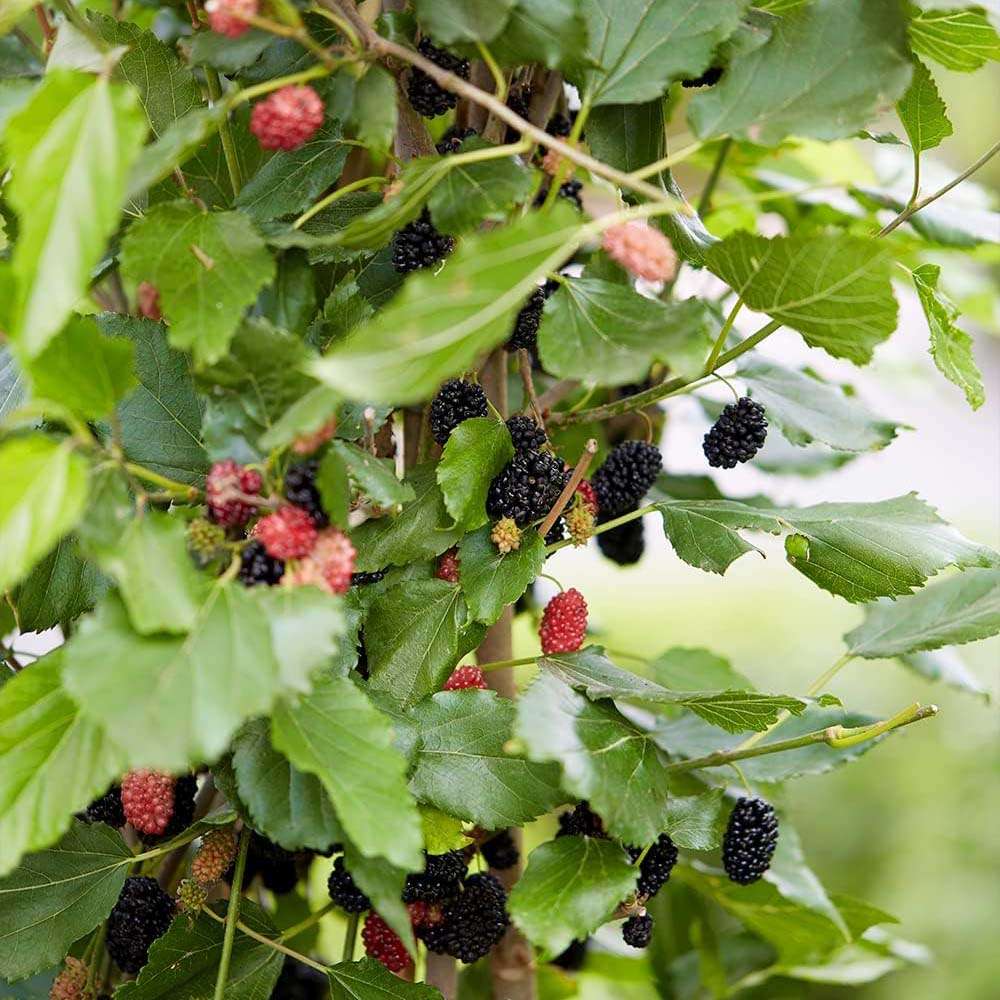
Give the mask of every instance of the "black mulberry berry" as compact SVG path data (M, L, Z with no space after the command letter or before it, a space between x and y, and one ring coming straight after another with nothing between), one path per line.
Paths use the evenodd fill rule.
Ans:
M379 582L385 577L387 570L379 570L371 572L356 572L351 575L351 586L365 586Z
M695 78L682 80L682 86L685 88L694 88L711 86L718 82L721 78L723 73L723 67L717 66L711 66L699 76Z
M616 446L590 479L598 500L600 516L606 520L615 518L635 509L656 480L662 466L662 456L654 445L641 441L629 440Z
M446 113L455 107L458 99L456 95L440 86L425 72L417 68L412 68L407 93L412 107L422 116L432 118ZM419 53L441 68L467 80L470 74L470 65L468 61L433 45L429 39L425 37L420 40L418 47Z
M622 926L622 934L624 942L632 947L641 949L647 947L652 937L653 925L653 918L647 914L630 916Z
M644 530L642 518L635 519L597 534L598 547L604 556L618 565L625 566L633 565L640 561L644 553Z
M512 351L521 349L534 350L537 342L537 336L546 297L544 289L540 286L532 292L527 302L517 314L512 335L505 346L508 351Z
M559 196L573 203L578 210L583 211L583 205L580 193L583 187L582 182L574 179L570 179L561 184L559 190Z
M411 874L407 876L402 895L403 901L409 903L420 901L432 903L442 901L455 896L460 890L461 884L467 873L467 861L462 851L451 851L441 855L427 854L424 872Z
M509 830L502 830L491 838L480 845L480 851L483 857L491 868L499 870L505 870L511 868L517 864L520 858L519 850Z
M284 849L256 832L252 832L250 840L243 884L249 884L255 877L259 876L264 887L276 894L284 894L293 890L299 879L296 855ZM224 877L227 882L231 882L235 865L231 867Z
M722 855L724 868L731 881L744 885L757 881L768 870L778 840L778 821L773 807L762 799L742 797L738 800L730 815L723 841Z
M394 234L392 245L392 263L397 272L405 274L419 269L434 267L454 250L455 242L452 237L442 234L435 227L426 206L418 218L404 226Z
M748 397L742 397L735 403L727 405L718 419L704 437L703 451L711 467L732 468L753 458L765 442L768 425L763 407Z
M84 815L87 822L102 822L116 828L122 828L126 823L121 797L121 786L116 784L111 787L105 794L92 802L86 809Z
M530 416L518 415L507 420L506 424L510 432L515 451L538 450L547 443L547 438L545 432Z
M559 828L558 836L586 836L600 838L606 837L602 819L591 810L587 802L580 802L570 811L560 814L558 818Z
M432 436L438 444L444 445L455 428L466 419L486 416L488 412L488 402L482 387L477 384L453 378L443 384L431 404L429 419Z
M506 104L509 109L523 119L528 119L533 92L532 88L527 85L519 85L510 88ZM508 126L505 133L505 143L517 142L521 134L515 129Z
M511 517L519 527L524 527L541 518L551 509L571 475L557 457L538 451L524 451L516 454L491 483L487 496L486 509L491 519L496 520L505 517Z
M107 951L123 973L138 973L147 963L149 949L153 942L167 931L176 912L174 899L159 886L155 879L147 877L128 877L107 922Z
M583 967L588 949L589 938L573 940L564 951L551 960L551 964L568 971L578 971Z
M318 529L325 527L330 523L323 506L320 493L316 483L319 467L318 459L291 465L286 472L284 480L284 495L290 503L307 511Z
M456 127L452 127L447 130L442 137L441 141L436 144L436 150L441 155L452 155L459 151L464 140L478 134L475 129L471 128L460 129Z
M353 878L344 865L343 857L337 857L328 880L328 892L332 901L343 910L349 913L361 913L371 908L371 901L367 896L356 884Z
M637 892L647 898L653 897L668 880L678 858L678 851L668 834L661 834L648 851L640 864L640 873L637 883Z
M245 586L254 586L262 584L273 586L281 580L285 570L285 565L283 561L271 557L266 551L262 543L254 540L249 542L242 550L240 568L238 574L239 579Z
M325 974L313 969L294 959L286 957L280 974L271 995L271 1000L325 1000L329 995L329 979Z
M558 138L564 138L569 136L578 113L574 111L567 115L559 112L552 116L547 125L546 130L549 134Z
M483 873L477 873L468 877L463 884L461 894L445 905L444 915L447 932L447 950L449 954L467 964L474 962L486 955L502 938L510 921L506 907L506 893L500 882L493 876Z

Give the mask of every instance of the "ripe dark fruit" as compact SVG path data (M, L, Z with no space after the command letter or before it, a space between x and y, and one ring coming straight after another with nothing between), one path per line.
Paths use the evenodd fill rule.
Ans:
M710 467L732 468L753 458L764 444L766 438L768 425L763 407L748 397L742 397L735 403L727 405L718 419L704 437L703 450Z
M328 892L332 901L343 910L349 913L361 913L371 908L371 901L364 892L358 888L353 878L344 865L343 857L337 857L328 880Z
M467 862L463 853L459 851L451 851L441 855L427 854L424 872L411 874L407 876L402 895L403 902L409 903L421 901L426 902L438 902L451 898L457 894L467 871Z
M685 88L695 88L712 86L720 80L724 71L723 67L717 66L711 66L699 76L695 78L682 80L682 86Z
M480 385L459 379L452 379L443 384L431 404L429 417L431 431L435 441L442 446L446 443L452 432L458 425L467 419L486 416L488 412L488 405L485 393Z
M500 882L491 874L478 873L468 877L463 884L461 894L446 904L444 908L444 916L447 929L447 950L449 954L465 963L472 963L485 956L502 938L509 923L506 907L506 893Z
M632 947L640 949L647 947L652 937L653 925L653 918L647 914L635 915L627 919L622 927L622 934L624 942Z
M486 509L491 519L496 520L505 517L512 518L518 527L524 527L546 515L557 500L570 475L559 458L537 451L524 451L517 454L491 483L487 496Z
M284 480L284 495L290 503L307 511L318 529L325 527L329 524L327 514L323 508L320 493L316 483L319 466L317 459L291 465L286 472Z
M271 1000L327 1000L329 993L329 979L325 974L287 956L271 996Z
M617 445L590 479L598 501L601 517L607 520L615 518L636 508L655 481L662 467L662 457L658 448L646 442L631 440Z
M591 810L587 802L580 802L571 810L558 816L559 830L557 836L585 836L601 838L606 837L601 818Z
M267 553L262 543L254 540L249 542L242 550L240 568L238 574L239 580L246 586L266 585L272 586L280 582L285 570L285 565L283 561L272 557Z
M407 95L413 108L423 117L436 117L446 113L455 107L458 99L456 95L440 86L427 74L422 69L412 68L407 89ZM419 53L439 67L467 80L470 73L470 65L468 61L433 45L429 39L424 36L417 46Z
M579 971L583 966L585 961L588 948L589 939L578 939L571 942L564 951L551 960L551 964L568 971Z
M480 845L480 852L487 863L492 869L503 870L511 868L518 863L520 856L518 848L509 830L502 830L491 838Z
M536 346L537 336L546 297L544 289L540 287L534 290L516 317L513 332L506 345L507 351L513 351L521 349L533 350Z
M722 855L724 868L731 881L744 885L750 884L760 879L768 869L778 841L778 821L773 807L762 799L742 797L738 800L730 815L723 841Z
M640 865L640 873L637 883L637 893L647 898L653 897L669 879L678 858L678 851L668 834L661 834L646 854Z
M437 152L441 155L451 155L460 151L462 144L464 140L478 134L475 129L471 128L460 129L456 127L451 127L443 136L436 146Z
M295 854L282 848L254 831L251 835L243 884L248 885L258 875L264 887L275 894L285 894L294 890L299 878L299 874ZM232 866L225 876L226 882L231 882L233 871Z
M376 583L382 580L386 574L386 570L381 570L370 572L356 572L351 575L351 586L365 586Z
M176 911L174 900L161 888L155 879L147 877L128 877L125 882L118 899L108 919L107 930L107 951L118 967L125 973L138 973L147 963L149 949L153 942L167 931Z
M637 518L596 535L599 549L604 556L618 565L625 566L633 565L641 560L644 553L644 531L642 519Z
M531 417L524 415L517 415L507 420L506 424L511 435L515 451L538 450L548 441L545 432Z
M425 207L420 217L404 226L394 234L392 245L392 262L395 269L404 274L420 269L434 267L454 250L455 242L452 237L442 234L435 228L428 209Z
M84 814L87 822L102 822L116 828L124 827L126 821L121 798L121 786L116 784L111 787L104 795L90 803Z

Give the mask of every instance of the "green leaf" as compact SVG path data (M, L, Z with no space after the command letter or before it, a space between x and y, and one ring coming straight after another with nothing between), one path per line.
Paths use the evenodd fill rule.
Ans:
M349 840L345 842L344 858L346 867L358 886L372 902L372 907L397 934L412 957L416 955L416 944L408 911L401 899L407 875L407 870L395 866L383 858L366 858Z
M610 698L643 703L680 705L693 711L711 723L729 732L763 731L777 719L779 712L787 711L797 715L804 709L804 703L789 696L734 690L684 693L668 690L653 682L619 668L606 657L600 646L589 646L580 652L545 656L539 660L539 667L594 700Z
M947 116L947 108L928 69L920 60L915 58L912 82L903 96L897 104L897 112L916 155L940 145L941 141L954 133L952 125Z
M1000 632L1000 569L971 569L928 587L912 596L896 602L884 601L866 607L863 623L844 636L848 654L872 659L892 657L985 639Z
M897 307L890 284L891 255L887 246L871 238L845 234L765 238L741 231L712 246L705 256L708 267L734 289L751 309L761 311L800 332L810 346L823 348L831 355L865 365L871 360L874 347L889 337L896 327Z
M0 13L0 35L5 35L15 26L17 22L32 6L31 0L8 0Z
M108 581L92 563L82 559L75 536L65 536L46 558L39 562L13 593L13 602L17 609L19 627L21 632L37 632L70 622L83 613L90 610L107 589Z
M390 721L372 706L365 694L348 678L328 677L318 683L313 693L292 704L281 702L273 714L272 742L299 769L317 776L329 795L343 829L366 857L381 856L410 871L421 866L422 833L419 814L405 782L406 761L393 746Z
M325 386L318 385L308 391L289 406L286 410L259 440L259 446L267 451L288 446L300 435L306 435L316 432L336 414L340 396Z
M441 854L467 847L471 840L463 831L462 821L430 806L420 806L421 817L425 847L428 854Z
M311 140L291 151L280 151L270 158L240 191L234 204L258 223L301 211L314 201L324 191L335 183L340 175L351 147L342 142L342 130L339 121L327 121Z
M459 630L464 623L465 609L459 587L437 579L400 584L388 590L372 603L365 625L365 644L371 674L369 684L373 690L387 692L399 703L408 706L441 689L457 661Z
M459 581L471 615L476 620L490 625L499 619L505 607L517 601L542 570L546 557L544 540L535 530L526 531L522 534L520 548L503 555L490 540L491 527L487 525L477 531L464 535L459 546L460 574Z
M515 713L515 703L490 691L469 690L439 693L415 706L410 715L418 725L421 740L411 783L412 790L423 802L491 830L522 824L548 811L565 800L559 788L559 771L554 765L537 763L505 754L504 745L511 736Z
M787 440L799 446L820 442L838 450L857 452L878 450L888 445L895 437L900 425L880 418L850 394L821 380L811 372L794 370L764 361L756 361L739 369L739 376L747 385L755 399L765 407L768 421L778 427Z
M319 491L323 509L327 512L332 523L343 528L347 528L352 489L346 464L339 453L331 449L322 456L316 478L316 486Z
M208 467L208 459L201 442L203 404L196 392L188 368L188 358L167 346L166 335L163 326L146 320L113 314L102 314L98 323L105 333L131 341L135 351L135 371L141 385L117 408L122 428L122 445L127 458L160 474L190 484L199 483Z
M237 735L232 744L232 762L241 801L246 805L255 826L269 838L289 850L309 849L323 852L339 839L341 831L334 809L319 779L314 775L299 770L272 746L270 724L259 718L246 724Z
M180 518L153 510L132 520L112 546L100 548L95 554L103 569L115 579L133 627L141 634L161 632L183 633L193 628L198 620L210 581L195 568L186 546L186 523ZM149 586L150 567L156 567L156 587Z
M711 345L711 317L705 305L694 299L673 303L667 303L641 295L628 286L597 279L580 278L564 282L557 293L547 302L538 338L539 348L546 371L561 378L572 378L603 385L618 385L645 379L654 361L663 362L679 376L691 376L700 372Z
M963 72L974 72L988 61L1000 59L1000 38L983 11L974 7L940 10L936 9L915 11L909 25L910 40L915 52L934 60L948 69Z
M129 765L179 771L191 764L218 758L244 719L270 710L280 695L309 691L311 675L333 655L344 626L339 600L316 589L253 588L217 583L208 594L193 630L186 636L142 636L132 630L123 604L118 596L110 595L94 614L83 620L66 648L65 684L88 718L107 727L127 752Z
M465 420L452 431L444 447L442 457L437 467L437 480L443 494L445 506L457 525L470 532L488 521L485 505L489 485L515 453L510 434L504 422L491 417L477 417Z
M954 324L959 317L959 311L937 287L941 269L935 264L921 264L912 271L915 286L930 330L931 354L937 367L946 378L962 390L970 406L976 410L986 401L981 372L975 362L972 351L972 337Z
M587 44L587 26L576 0L547 0L543 5L529 0L517 0L504 31L491 42L490 49L501 65L512 66L539 63L550 69L572 67Z
M349 124L353 127L359 141L371 150L386 151L390 149L397 125L396 83L391 74L378 65L370 65L365 74L356 84Z
M951 648L943 648L938 650L903 654L898 657L900 663L920 676L933 682L942 682L956 689L982 697L986 702L990 702L990 693L972 673L955 650Z
M176 51L153 33L127 21L120 21L108 15L90 11L89 15L94 25L107 42L130 47L116 67L116 74L132 85L138 93L154 135L161 136L171 124L203 104L201 92L191 70L178 58Z
M100 728L81 716L78 708L62 689L63 654L58 650L41 659L0 688L0 875L11 871L24 853L50 845L68 828L74 810L83 809L123 771L123 757ZM7 951L0 946L0 956Z
M627 172L634 172L664 157L665 140L663 100L658 98L643 104L630 104L608 105L596 108L589 115L586 125L587 142L593 155L602 161Z
M648 663L655 680L665 687L678 691L694 691L733 688L744 690L753 690L754 686L744 675L734 669L728 660L702 648L672 647Z
M667 833L678 847L695 850L714 850L721 843L728 818L729 809L723 798L722 789L715 789L698 795L676 796L668 800L663 820L663 832Z
M424 271L411 275L398 295L369 323L311 367L316 377L353 398L404 404L428 398L443 380L468 368L479 355L507 339L517 312L541 275L558 266L579 241L581 228L577 214L567 205L556 205L551 213L532 213L502 228L467 237L438 274Z
M71 829L57 845L27 857L21 866L11 872L11 864L5 863L1 870L9 873L0 884L0 976L12 980L24 978L61 962L73 943L91 931L104 920L113 907L124 884L132 854L118 832L103 824L87 825L75 820ZM86 769L81 767L80 776L88 775Z
M740 0L705 0L693 6L683 0L583 0L580 7L588 25L589 45L583 60L596 67L570 75L571 81L580 85L583 99L594 106L613 104L637 104L660 97L673 80L696 77L710 66L714 49L735 30L746 4Z
M213 994L223 947L224 925L203 913L193 920L186 918L176 919L168 931L150 946L149 959L136 980L123 984L116 992L120 1000L203 1000ZM242 933L236 933L225 991L226 1000L256 1000L272 992L285 960L280 952ZM257 933L269 938L277 938L277 932L267 914L252 902L243 900L240 909L240 920ZM215 910L220 916L225 914L225 904L215 904Z
M261 29L251 28L237 38L233 38L210 30L196 31L191 38L189 59L192 64L204 64L212 66L224 73L233 73L252 65L275 39L273 35Z
M546 669L518 700L516 733L531 761L560 763L563 788L575 798L587 799L604 821L607 832L629 844L650 844L662 830L662 819L670 793L665 757L652 738L622 716L609 701L595 703L587 700Z
M513 921L532 943L551 955L558 955L574 940L586 938L610 918L620 902L635 890L637 873L621 846L607 840L588 837L566 836L543 844L531 852L526 869L511 893L508 906Z
M822 774L859 757L873 748L883 737L846 748L833 748L822 742L796 749L761 756L740 761L740 768L751 782L775 783L806 775ZM673 757L692 758L704 756L719 750L732 749L743 740L738 734L724 735L704 721L690 716L673 721L659 721L650 734L659 746ZM790 718L775 733L766 735L757 745L762 746L838 725L847 728L866 725L878 721L875 717L847 711L837 707L821 707L810 703L798 718ZM732 770L727 766L713 768L703 768L698 771L702 778L724 787L732 784Z
M422 983L411 983L400 980L377 960L367 957L357 962L341 962L328 968L327 972L330 982L330 1000L440 1000L441 995L439 991Z
M535 182L531 171L520 165L514 157L477 162L460 163L447 173L431 192L428 204L436 227L442 232L458 234L474 228L483 221L504 222L513 206L523 202L532 194ZM472 137L462 144L461 152L490 148L489 143Z
M24 578L32 568L80 518L86 500L89 464L68 439L59 443L38 433L9 439L0 446L0 467L6 471L0 490L0 593Z
M910 82L911 68L903 4L898 0L870 3L865 0L814 0L777 21L767 41L739 52L719 83L696 96L691 102L688 119L699 138L728 135L770 147L791 135L830 140L851 136L872 120L886 101L899 98Z
M14 174L6 192L19 217L19 232L12 260L12 272L17 284L10 335L27 357L36 356L59 330L89 285L92 272L117 224L130 167L145 138L146 125L133 90L87 74L59 70L49 74L28 103L7 124L4 140Z
M107 416L138 382L133 372L134 348L129 342L104 336L90 318L73 317L63 331L53 339L38 357L26 365L36 398L56 401L88 421Z
M256 312L273 325L296 336L304 336L316 312L316 276L305 253L293 250L279 257L276 278L272 285L262 291L258 300Z
M274 278L274 262L248 218L240 212L203 212L185 199L156 205L141 219L132 224L122 242L121 265L124 278L133 288L143 281L151 282L159 291L162 311L170 322L169 339L172 346L191 350L198 364L213 363L224 356L246 308L253 303L259 289Z
M451 44L461 42L491 41L502 31L517 0L415 0L414 5L416 15L423 30L439 44Z
M384 507L390 507L403 504L414 499L415 495L412 485L396 479L394 466L391 459L379 459L355 445L341 440L335 440L330 447L340 457L363 493L376 503Z
M0 420L4 421L23 404L28 394L26 380L19 367L10 349L3 345L0 349Z

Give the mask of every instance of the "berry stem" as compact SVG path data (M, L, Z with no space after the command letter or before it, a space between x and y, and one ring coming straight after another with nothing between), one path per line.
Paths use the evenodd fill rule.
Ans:
M484 671L496 670L504 668L526 665L536 663L541 654L534 656L496 661L477 664Z
M239 931L252 939L296 960L313 969L323 973L327 973L327 967L300 953L288 947L277 940L269 938L255 931L241 921L236 921L235 926ZM221 917L208 907L203 907L201 912L221 924L226 924L226 919Z
M315 65L305 70L284 76L271 79L259 84L239 90L229 97L228 104L230 110L241 104L285 87L303 84L315 79L329 75L332 68L320 65Z
M345 185L325 196L299 216L292 224L292 229L299 229L303 224L333 203L346 195L362 188L385 184L387 179L380 175L361 178Z
M593 535L600 534L650 513L654 513L659 509L656 504L651 504L623 515L617 518L603 523L595 527ZM573 539L565 539L547 546L546 552L550 554L573 543Z
M353 962L357 933L360 921L360 913L352 913L348 915L343 948L342 960L346 962Z
M534 385L530 355L527 349L521 347L518 351L518 365L524 391L535 420L544 432L545 423Z
M641 179L655 175L688 158L699 150L705 143L701 141L696 141L668 155L631 173L630 178Z
M282 942L293 939L305 930L311 927L320 921L329 913L336 908L336 904L330 901L321 909L311 914L295 925L282 931L277 940Z
M139 464L130 462L124 462L123 467L126 471L137 478L149 483L156 485L169 492L180 495L191 501L198 499L201 495L201 491L196 487L173 480L159 474Z
M238 921L250 836L249 827L244 827L241 836L225 919L223 943L214 993L214 1000L224 1000Z
M480 57L487 67L494 81L495 88L494 94L499 101L506 102L508 87L506 76L488 48L482 41L476 40L476 47Z
M679 761L666 765L666 771L675 773L727 765L739 760L798 749L823 742L833 748L851 747L875 738L893 730L935 716L938 710L936 705L922 706L915 703L889 719L867 726L848 728L837 725L796 737L762 746L745 747L741 745L729 750L715 752L702 757Z
M717 366L718 359L724 349L729 334L733 326L736 317L743 305L743 300L740 296L726 318L722 326L704 367L704 372L713 372Z
M553 526L573 496L579 483L583 479L590 464L598 449L597 441L589 438L569 480L553 506L539 528L539 533L543 538Z
M720 145L709 176L704 187L701 192L696 210L699 216L703 216L711 209L711 200L725 163L734 141L731 137L727 137Z
M233 192L234 200L242 188L242 173L236 148L229 122L227 107L226 114L222 117L219 126L219 135ZM213 105L217 105L223 98L222 86L220 76L215 68L206 64L204 68L206 86Z

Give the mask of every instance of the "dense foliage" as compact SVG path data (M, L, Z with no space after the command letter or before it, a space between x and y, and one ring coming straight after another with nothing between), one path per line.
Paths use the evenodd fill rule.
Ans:
M887 931L888 913L822 887L782 809L782 783L854 762L895 730L935 715L916 703L883 720L831 694L834 678L851 660L893 658L915 672L976 690L971 677L937 650L1000 632L1000 555L962 536L916 494L800 507L730 494L725 471L748 461L770 476L815 475L890 445L905 427L872 411L849 386L753 352L768 337L863 366L898 327L897 291L918 297L935 366L977 408L984 385L947 287L948 264L997 236L996 214L943 201L956 177L929 188L924 154L953 132L934 68L971 72L1000 57L995 16L975 7L940 11L893 0L409 0L211 0L207 3L4 0L0 8L0 462L0 976L2 996L121 999L575 997L577 970L652 983L663 998L722 996L802 982L861 984L921 958L920 949ZM654 520L684 564L721 576L761 532L782 537L789 567L836 598L864 606L862 619L808 691L767 693L709 649L672 649L647 664L589 640L586 589L569 579L544 603L534 581L560 571L559 550L594 542L611 574L642 560ZM673 398L691 393L704 406L704 475L680 475L658 446ZM895 171L873 182L831 183L821 159L852 145L887 156ZM512 616L531 619L536 652L513 658ZM59 626L60 645L35 660L22 637ZM695 207L670 174L682 160L701 185ZM527 859L520 828L537 821ZM666 131L692 138L669 152Z

